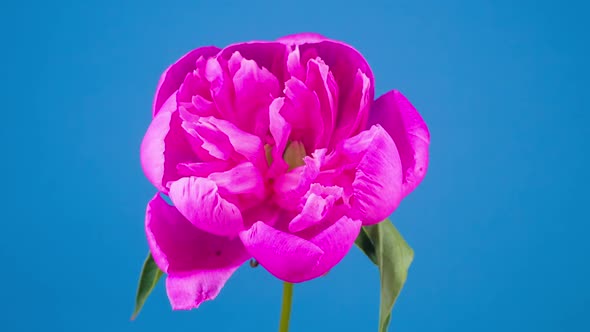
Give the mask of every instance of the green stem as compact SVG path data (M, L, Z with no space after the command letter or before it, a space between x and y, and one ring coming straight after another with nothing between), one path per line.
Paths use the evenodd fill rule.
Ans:
M283 292L283 296L281 314L280 322L279 327L279 332L288 332L291 308L293 289L293 284L284 281Z

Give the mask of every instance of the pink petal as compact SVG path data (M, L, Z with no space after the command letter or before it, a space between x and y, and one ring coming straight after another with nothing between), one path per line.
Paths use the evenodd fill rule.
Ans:
M308 191L312 183L318 175L326 150L322 149L314 152L311 157L308 156L304 158L305 165L296 168L291 171L280 176L276 179L274 185L275 199L275 203L285 209L291 210L298 209L303 197Z
M274 144L271 151L272 161L269 172L269 177L273 177L284 172L288 169L288 166L283 159L283 154L291 132L291 126L279 112L284 108L284 97L279 97L272 102L269 108L269 117L270 121L269 130L274 140Z
M372 101L371 97L372 88L371 83L367 75L360 71L360 68L357 72L353 82L354 82L347 94L342 101L336 122L336 128L332 138L332 146L343 140L357 134L365 129L369 114L369 108Z
M187 162L195 159L195 155L186 139L182 130L176 109L176 100L175 95L171 95L169 99L162 106L159 113L153 119L145 135L141 144L140 153L141 165L146 176L158 190L167 193L167 182L175 180L180 177L177 173L176 168L176 164L182 162Z
M160 108L171 95L177 91L188 73L194 70L196 66L196 62L199 57L203 57L207 58L215 55L221 50L216 47L210 46L196 49L186 54L164 71L160 79L157 87L153 105L153 115L155 116L160 110Z
M294 232L298 232L310 227L317 225L326 218L334 205L342 196L343 192L342 188L336 186L326 187L316 183L310 185L310 189L306 195L304 204L301 213L294 218L289 224L289 231Z
M323 253L319 247L308 241L292 234L281 231L270 226L261 221L255 223L249 230L240 233L240 238L248 251L255 259L273 275L282 280L289 282L300 282L311 279L307 276L309 276L314 269Z
M362 220L364 225L368 225L380 222L390 215L399 204L403 196L402 179L402 170L400 158L395 144L391 138L380 125L376 125L345 141L336 147L334 154L330 156L322 169L333 169L342 168L343 173L354 170L354 179L351 184L352 192L350 199L351 210L348 216L354 219ZM345 174L341 174L339 177L346 178Z
M394 90L385 94L375 101L370 112L369 125L380 124L389 134L394 140L400 155L402 166L403 176L404 196L408 194L421 182L425 175L428 167L429 155L428 150L430 139L430 135L427 126L418 112L404 96L398 91Z
M180 213L196 227L204 231L221 236L236 236L244 227L241 213L238 207L221 196L218 188L214 181L204 178L190 177L186 177L173 182L170 187L169 195L172 201Z
M333 74L329 71L329 67L319 58L315 59L310 59L307 63L307 72L305 84L310 90L314 91L319 102L321 124L323 125L322 136L317 138L318 143L314 148L323 148L327 147L331 137L332 137L338 111L338 88Z
M155 261L159 268L168 274L166 285L169 298L173 309L187 309L196 308L204 301L214 299L234 271L249 257L240 240L236 238L232 240L207 233L196 228L173 207L168 204L157 194L149 203L146 212L146 231L150 250Z
M216 183L220 194L229 201L239 207L242 211L257 205L266 197L267 193L263 178L259 169L249 162L244 162L227 171L209 174L208 178Z
M182 177L187 177L191 176L200 177L206 177L215 172L223 172L231 168L231 163L223 161L211 161L209 162L201 162L185 163L181 163L177 165L177 170L178 174Z
M252 162L259 167L266 168L266 161L263 144L259 137L243 131L230 122L213 117L197 117L181 110L181 115L187 120L183 122L183 127L189 135L193 137L194 144L198 145L212 156L220 160L230 160L240 161L245 159Z
M234 123L240 128L245 131L251 132L259 136L264 136L268 130L268 108L273 99L279 95L279 84L277 79L268 69L261 67L253 60L244 59L237 50L232 55L228 62L228 66L233 80L233 86L235 90ZM234 74L232 70L236 70Z
M324 253L319 262L312 273L306 277L311 278L315 278L323 275L341 261L351 248L359 233L362 223L360 220L353 220L343 215L329 227L321 231L315 233L307 231L298 235L306 238L312 243L318 246Z
M232 55L237 52L245 59L251 60L255 61L257 65L267 70L277 78L278 82L282 82L286 80L285 75L285 70L284 65L286 61L286 46L279 42L257 41L251 41L253 42L239 43L225 47L219 54L218 58L229 60Z
M321 139L324 135L324 127L319 101L316 94L305 85L305 83L294 77L285 82L285 90L286 102L285 106L281 108L280 113L289 124L291 128L290 140L301 141L305 147L306 151L313 151L316 149L317 141Z
M280 38L277 40L283 43L290 45L298 45L308 43L315 43L328 39L320 34L309 32L304 33L300 33L288 35Z

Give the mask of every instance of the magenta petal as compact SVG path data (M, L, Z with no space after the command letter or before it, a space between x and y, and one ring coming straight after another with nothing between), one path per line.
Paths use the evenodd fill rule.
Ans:
M389 134L393 139L399 152L401 160L403 172L403 196L407 195L421 182L425 175L428 167L429 155L428 150L430 139L430 135L427 126L418 112L412 105L399 91L394 90L385 94L376 100L370 111L369 126L376 124L380 124Z
M341 105L336 124L336 128L332 138L332 146L343 140L357 134L365 129L369 114L369 108L372 102L371 95L372 89L369 77L359 70L356 74L351 88L348 93L344 98Z
M275 199L275 203L284 208L290 210L297 209L301 199L308 191L312 183L318 175L326 150L323 148L312 153L312 157L306 156L304 160L305 165L296 168L289 172L278 177L274 183Z
M340 177L344 179L344 173L354 171L354 178L351 185L353 195L349 198L351 207L349 218L362 220L364 225L368 225L380 222L389 216L399 204L402 198L402 172L400 158L395 144L392 139L381 126L377 125L351 138L347 139L337 146L335 151L327 160L322 169L343 169Z
M316 43L328 39L320 34L308 32L306 33L300 33L288 35L280 38L277 40L283 43L290 45L298 45L306 43Z
M324 220L334 205L336 201L342 197L343 193L343 189L337 186L326 187L316 183L313 183L310 187L310 189L306 195L306 199L300 214L295 217L289 224L289 231L294 232L298 232L310 227L317 225Z
M240 233L240 238L248 251L253 257L273 275L282 280L289 282L301 282L311 279L310 275L313 271L323 253L319 247L312 243L295 235L278 230L268 225L261 221L255 223L249 230Z
M286 104L281 109L280 113L289 124L291 128L291 139L302 142L305 147L306 151L313 151L316 149L317 141L321 139L324 133L324 126L318 98L316 94L305 85L305 83L294 77L285 82L285 88Z
M169 97L178 90L188 73L196 68L196 62L199 57L212 57L220 51L220 49L216 47L210 46L196 49L186 54L164 71L160 79L157 87L153 105L153 115L155 116L160 110L160 108Z
M268 132L268 107L274 98L279 95L280 90L278 80L268 69L261 67L253 60L244 59L237 50L231 57L228 62L228 67L232 76L235 93L235 106L234 123L241 129L255 134L263 137Z
M269 172L269 176L273 177L278 174L282 173L288 169L288 164L284 161L283 156L291 131L291 126L279 112L284 108L284 97L279 97L274 100L269 107L269 118L270 120L269 129L274 141L271 152L272 162Z
M158 194L149 202L146 213L146 230L149 247L156 264L168 275L166 287L171 304L174 309L187 309L196 308L204 301L214 299L234 271L249 257L242 244L238 238L232 239L216 236L202 231L196 228L177 211L175 207L168 205Z
M362 223L360 220L352 220L344 215L329 227L309 238L309 241L321 248L324 253L310 278L314 278L323 275L342 260L351 248L359 233Z
M338 109L338 87L334 78L327 65L319 58L317 59L310 59L307 63L307 72L305 84L311 90L315 92L319 103L321 123L323 125L322 136L317 138L318 143L315 148L323 148L327 147L331 137L332 137Z
M186 177L173 182L170 187L169 195L172 201L179 212L195 226L204 231L221 236L236 236L244 227L241 213L238 207L221 196L218 188L214 181L204 178L190 177Z
M176 109L176 99L174 94L162 105L160 112L153 119L141 143L140 154L141 165L146 176L157 189L163 192L168 193L167 182L179 178L176 169L176 163L185 162L194 158L194 153L185 138L180 123Z
M208 178L216 183L220 193L223 197L230 201L239 207L241 211L256 206L265 198L267 193L263 178L259 169L249 162L244 162L227 171L209 174Z

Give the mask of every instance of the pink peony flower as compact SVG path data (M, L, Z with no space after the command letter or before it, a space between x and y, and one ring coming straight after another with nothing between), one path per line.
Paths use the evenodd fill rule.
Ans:
M429 132L418 112L399 91L391 91L374 101L374 77L363 56L350 46L315 34L297 34L272 42L251 42L235 44L222 49L205 47L189 52L164 72L158 85L153 106L153 118L141 146L141 162L145 174L161 193L169 196L174 206L169 205L158 192L148 204L145 225L150 250L157 265L167 274L166 287L173 309L195 309L204 301L215 298L232 273L252 256L275 277L290 282L303 282L323 275L342 259L352 246L361 226L375 224L387 218L424 177L428 163Z

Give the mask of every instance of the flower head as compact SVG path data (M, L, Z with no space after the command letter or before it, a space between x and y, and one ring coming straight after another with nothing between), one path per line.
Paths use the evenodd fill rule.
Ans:
M276 277L289 282L303 282L323 275L339 262L350 249L362 226L380 222L394 211L402 199L420 183L427 171L429 132L418 112L401 93L392 90L374 101L374 81L372 72L362 55L350 46L315 34L296 34L271 42L253 42L234 44L223 49L205 47L189 52L164 72L158 86L153 106L153 118L141 146L141 161L145 174L159 191L148 204L146 215L146 229L149 246L156 263L167 274L166 287L173 309L197 308L203 301L214 298L234 271L251 256ZM174 206L167 204L160 194L168 195Z

